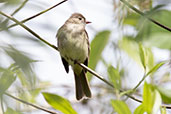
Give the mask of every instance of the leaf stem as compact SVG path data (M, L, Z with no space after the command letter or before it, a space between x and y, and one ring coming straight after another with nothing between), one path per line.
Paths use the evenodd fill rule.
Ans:
M149 17L145 14L136 8L134 7L130 4L128 4L130 3L125 0L120 0L120 1L134 11L142 16L146 17L147 19L155 24L168 31L171 32L171 28L168 27L156 21Z
M42 107L36 105L23 100L11 95L7 93L4 94L7 95L7 96L12 98L27 105L31 106L35 108L46 112L52 114L59 114L57 113Z

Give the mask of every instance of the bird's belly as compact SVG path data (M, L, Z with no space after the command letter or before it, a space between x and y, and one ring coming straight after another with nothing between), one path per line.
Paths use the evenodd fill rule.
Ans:
M60 51L61 54L69 63L70 64L72 65L74 62L75 61L82 63L83 63L88 56L88 45L86 41L86 40L79 38L68 38L63 41L63 45L61 46Z

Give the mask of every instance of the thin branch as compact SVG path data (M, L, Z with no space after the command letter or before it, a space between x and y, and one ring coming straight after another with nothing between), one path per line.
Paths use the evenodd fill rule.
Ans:
M11 95L7 93L4 94L7 95L7 96L12 98L27 105L31 106L35 108L46 112L52 114L59 114L57 113L42 107L36 105L23 100Z
M43 42L54 49L58 51L58 47L55 46L46 41L42 38L36 33L29 28L25 25L14 18L0 11L0 14L12 20L25 29L37 38L41 40ZM81 63L76 63L79 65L83 68L85 69L98 78L113 88L114 88L112 84L106 80L101 76L94 71L83 64ZM140 100L128 94L125 94L125 95L134 100L141 103L143 101L141 100ZM171 109L171 106L166 105L162 105L162 107L166 107L167 109ZM123 92L123 90L120 90L120 92Z
M156 21L149 17L145 14L136 8L134 7L130 4L128 4L130 3L125 0L119 0L134 11L141 15L142 16L146 17L146 18L155 24L168 31L171 32L171 28L168 27Z
M79 65L83 68L85 69L92 74L104 82L111 87L114 88L113 84L112 84L101 76L97 73L85 65L81 63L76 63ZM125 95L134 100L141 103L142 101L128 94L125 94ZM120 90L120 92L123 92L123 90Z
M25 0L13 13L10 15L13 16L14 15L23 8L28 1L29 0Z
M40 16L40 15L45 13L54 8L67 1L69 0L64 0L60 2L49 8L34 15L21 21L21 23L24 23L38 16ZM15 24L13 24L6 28L0 30L1 31L5 29L8 29L18 25L17 23Z
M42 38L32 30L26 26L22 23L17 20L11 16L8 15L0 11L0 14L14 21L15 22L17 22L15 23L21 26L33 35L40 40L51 47L57 50L59 49L55 46L51 44Z

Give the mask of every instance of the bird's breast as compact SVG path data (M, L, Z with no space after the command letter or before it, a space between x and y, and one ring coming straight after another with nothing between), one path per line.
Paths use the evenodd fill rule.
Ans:
M75 33L70 33L66 34L66 35L63 39L62 43L60 47L60 52L63 57L70 63L68 64L73 64L73 61L82 62L86 61L85 60L88 56L88 45L87 40L84 34L85 33L79 33L73 32Z

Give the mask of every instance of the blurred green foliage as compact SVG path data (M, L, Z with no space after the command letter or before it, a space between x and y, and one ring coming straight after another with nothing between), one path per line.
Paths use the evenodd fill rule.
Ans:
M23 114L21 112L13 110L13 109L8 107L5 113L6 114Z
M158 26L153 23L152 23L145 18L138 15L139 14L133 13L129 13L127 17L124 20L123 24L125 25L129 25L133 27L137 30L137 34L134 39L131 39L138 42L142 42L149 47L153 47L154 46L162 49L166 49L170 50L171 48L171 33L168 31ZM152 12L148 12L145 14L149 16L150 17L151 17L157 21L170 28L171 28L171 24L169 19L171 18L171 11L158 9L156 8ZM128 36L130 37L126 37L126 38L130 38L134 36Z
M108 30L104 30L106 31L102 31L96 34L96 35L91 43L90 50L89 64L87 65L93 70L95 70L96 67L98 62L99 62L100 59L103 51L107 44L110 36L110 31ZM92 75L89 73L88 72L89 81L91 78L90 76Z

